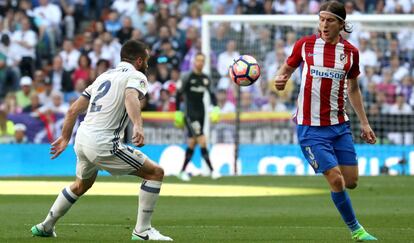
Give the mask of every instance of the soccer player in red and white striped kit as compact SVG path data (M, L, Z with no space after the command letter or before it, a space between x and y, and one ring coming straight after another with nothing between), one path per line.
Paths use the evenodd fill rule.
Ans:
M377 240L371 235L358 223L349 197L345 188L353 189L357 186L358 174L358 164L348 117L345 111L345 104L348 97L360 121L361 137L368 143L373 145L376 141L376 137L370 126L364 109L363 102L357 79L359 72L359 54L357 49L340 35L341 30L350 33L351 29L346 21L346 12L343 4L336 1L328 1L321 5L319 13L319 30L317 34L301 38L295 44L292 53L278 71L275 81L276 89L283 90L288 80L297 67L302 64L302 80L297 103L298 107L294 118L297 124L297 130L298 138L303 154L316 173L323 173L330 186L332 200L351 232L352 238L356 240Z

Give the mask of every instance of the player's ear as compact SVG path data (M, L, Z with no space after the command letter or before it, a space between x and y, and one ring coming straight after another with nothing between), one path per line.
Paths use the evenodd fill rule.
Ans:
M136 60L136 62L137 66L141 67L143 64L143 58L142 57L138 57Z
M340 29L341 31L345 29L345 22L343 21L341 21L341 28Z

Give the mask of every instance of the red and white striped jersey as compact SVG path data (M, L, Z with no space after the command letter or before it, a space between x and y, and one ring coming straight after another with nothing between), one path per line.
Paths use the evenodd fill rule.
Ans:
M349 120L345 111L345 107L347 96L347 84L346 79L351 79L356 78L359 74L359 58L358 49L345 40L341 36L339 41L336 45L327 43L318 35L306 36L296 42L291 55L287 60L287 64L292 67L297 68L303 61L302 79L297 104L298 108L295 117L297 124L315 126L325 126L338 124Z

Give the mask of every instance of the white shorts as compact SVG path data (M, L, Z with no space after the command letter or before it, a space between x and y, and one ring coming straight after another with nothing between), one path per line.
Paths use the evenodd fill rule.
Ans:
M87 179L93 177L98 170L104 170L113 175L128 175L137 171L143 166L147 156L140 151L124 144L120 144L112 151L105 152L75 143L74 149L77 157L76 176L80 179Z

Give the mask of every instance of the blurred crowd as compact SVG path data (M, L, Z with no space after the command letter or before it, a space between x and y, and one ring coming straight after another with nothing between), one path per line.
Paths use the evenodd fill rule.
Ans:
M144 41L151 49L151 56L147 75L150 85L144 110L153 111L176 111L175 98L177 86L182 73L191 70L193 57L201 50L201 15L206 14L317 14L321 1L287 0L147 0L16 0L12 1L0 1L0 136L24 130L20 124L9 124L8 115L25 113L42 120L46 126L53 121L56 113L64 114L70 105L97 76L120 63L119 49L126 40L135 39ZM301 35L315 33L315 28L302 32L287 26L258 25L250 26L237 23L211 25L211 73L218 104L223 112L235 112L237 93L228 78L228 65L241 54L254 54L262 67L262 77L255 85L243 89L240 96L242 111L262 111L291 112L294 108L301 75L297 73L284 92L275 92L272 87L272 78L281 64L291 52L294 43ZM413 85L414 45L414 31L384 32L360 32L355 24L356 31L347 38L360 49L361 87L368 111L374 114L411 114L414 103ZM414 2L407 0L357 0L344 2L348 14L363 14L367 13L386 14L396 13L407 14L414 12ZM25 141L21 139L10 138L14 141Z

